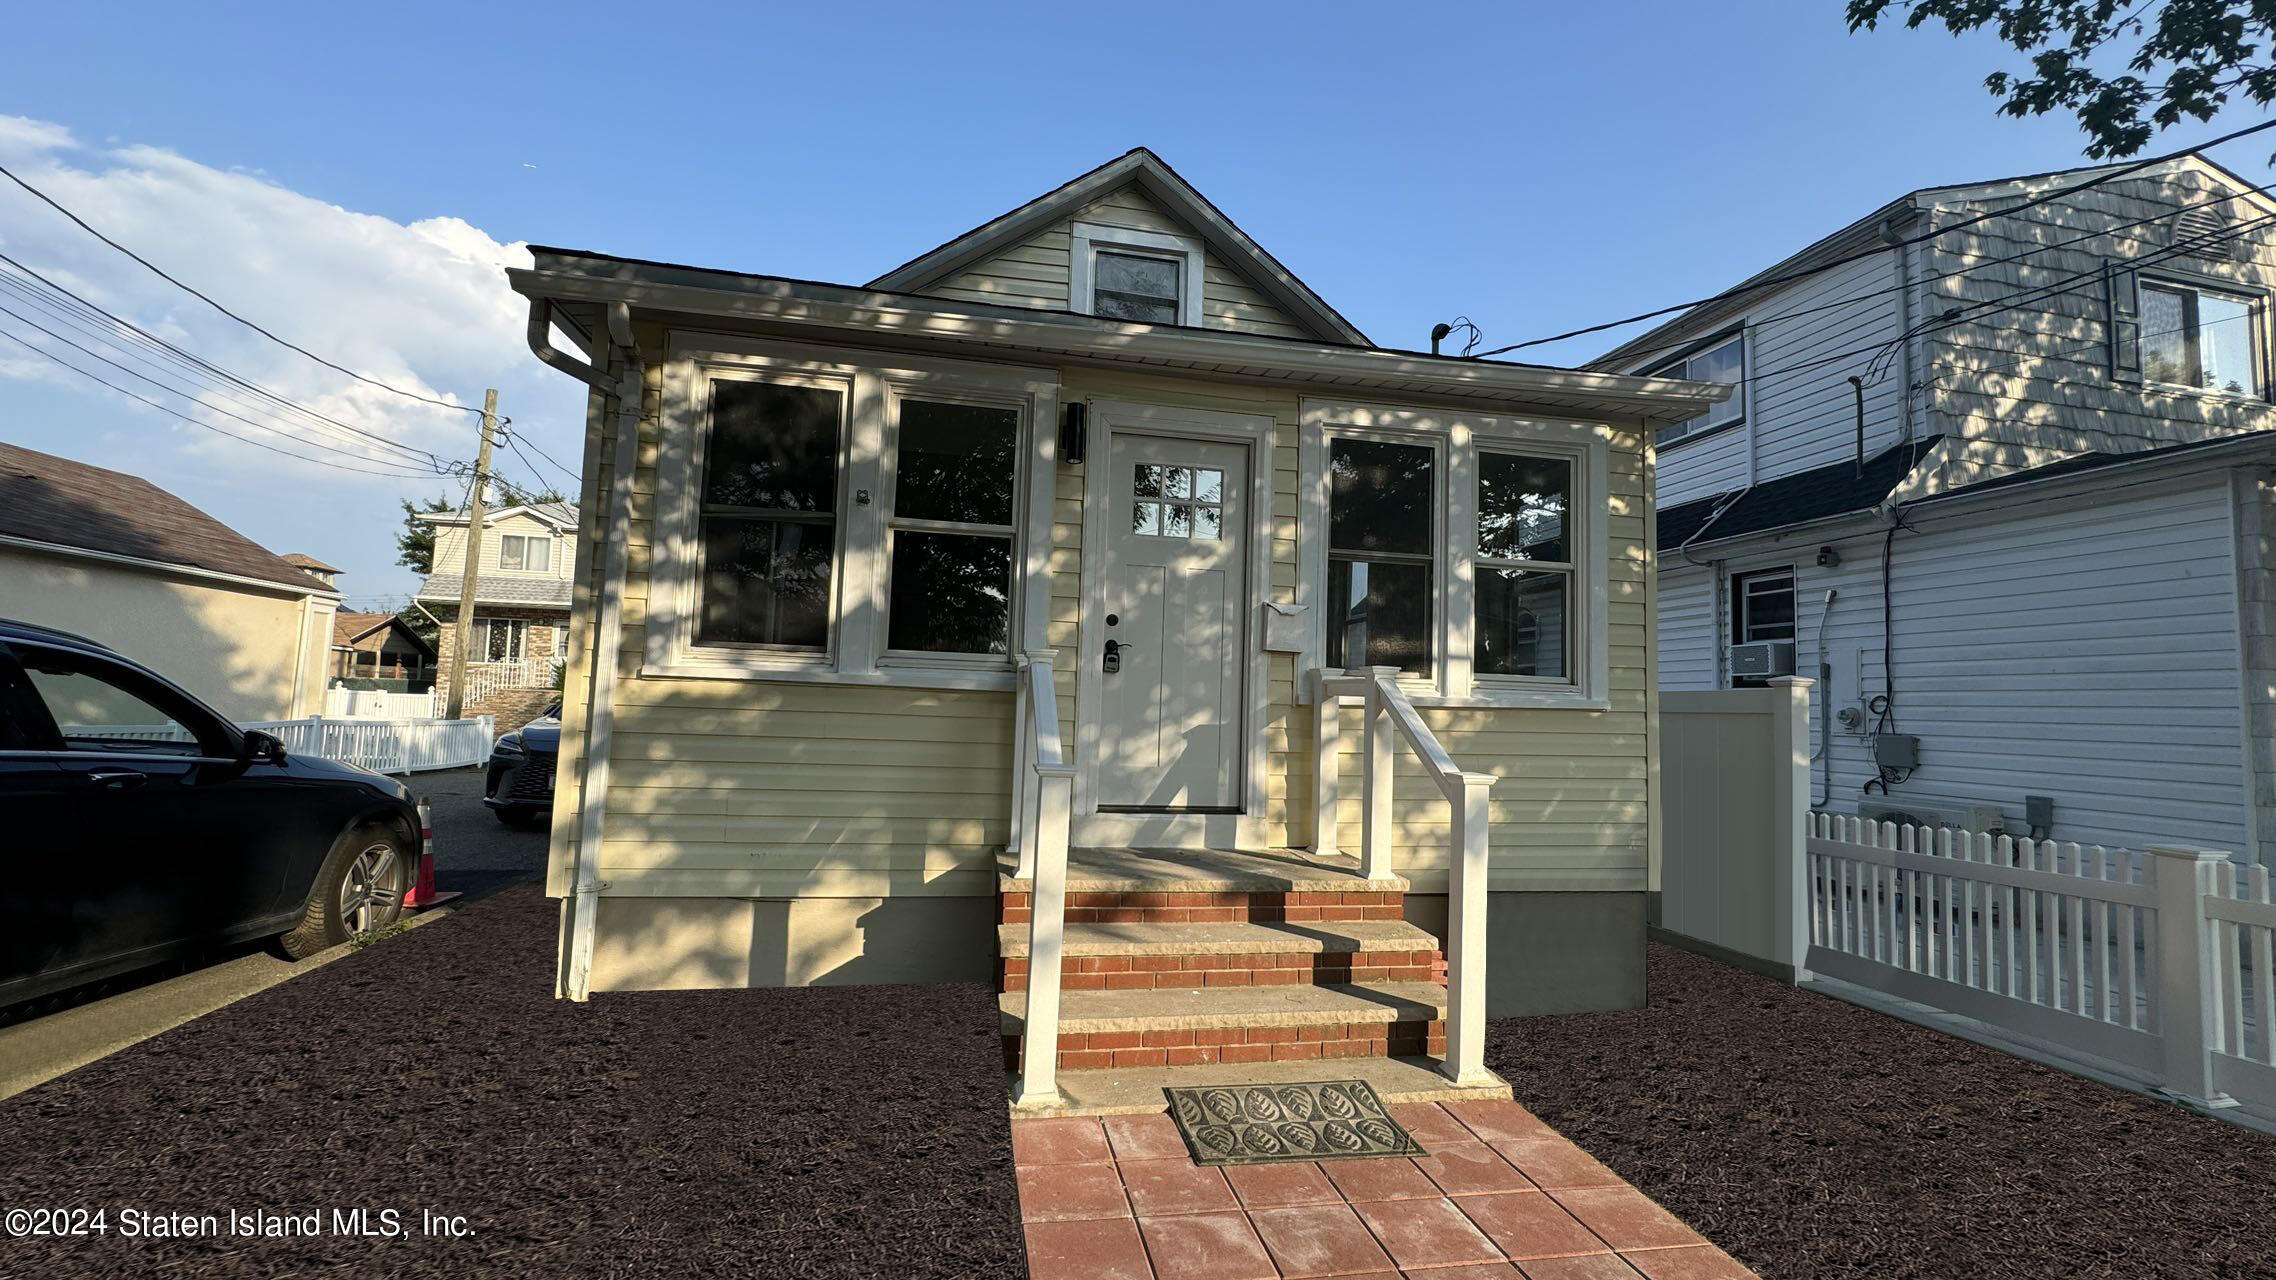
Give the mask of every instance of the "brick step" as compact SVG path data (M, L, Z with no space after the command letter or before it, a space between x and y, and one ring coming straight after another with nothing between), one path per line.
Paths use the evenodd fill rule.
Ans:
M1164 988L1387 981L1444 981L1444 964L1435 936L1403 921L1354 921L1331 924L1232 922L1200 924L1069 924L1063 944L1062 985L1065 990L1131 990ZM999 926L999 990L1025 990L1028 978L1029 927L1023 923Z
M1403 890L1320 891L1302 890L1236 891L1068 890L1064 917L1068 924L1186 924L1250 922L1297 923L1344 923L1360 921L1396 921L1403 918ZM1005 890L999 894L999 923L1026 924L1032 918L1032 894L1021 890Z
M1061 997L1058 1063L1064 1069L1258 1062L1443 1053L1446 990L1431 982L1385 981L1329 985L1280 985L1138 990L1069 990ZM1025 991L1008 991L998 997L1007 1068L1014 1071L1024 1027Z

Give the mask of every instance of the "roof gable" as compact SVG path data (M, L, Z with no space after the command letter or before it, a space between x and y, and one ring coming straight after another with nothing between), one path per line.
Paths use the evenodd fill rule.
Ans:
M1296 277L1150 150L1140 147L949 241L871 281L869 288L919 294L949 288L964 274L1000 258L1012 261L1038 253L1060 253L1048 239L1078 220L1130 225L1150 211L1203 242L1209 264L1255 294L1302 336L1335 343L1370 345L1366 336ZM1027 305L1067 304L1063 293L1030 301Z
M334 589L179 498L141 478L12 445L0 444L0 536L273 583L311 595L332 597Z

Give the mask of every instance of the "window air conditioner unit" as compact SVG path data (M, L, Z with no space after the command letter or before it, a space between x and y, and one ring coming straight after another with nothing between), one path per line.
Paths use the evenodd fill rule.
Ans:
M1939 810L1861 799L1857 805L1857 816L1862 820L1875 823L1892 823L1903 826L1967 830L1967 823Z
M1764 678L1793 675L1795 668L1795 643L1789 640L1779 640L1734 644L1729 647L1730 674L1735 678Z

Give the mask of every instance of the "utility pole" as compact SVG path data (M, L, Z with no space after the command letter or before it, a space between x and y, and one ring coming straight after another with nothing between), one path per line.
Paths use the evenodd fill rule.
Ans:
M462 590L454 629L455 643L446 703L446 719L462 719L480 558L497 407L498 390L486 389L477 459L470 491L469 521L463 563Z

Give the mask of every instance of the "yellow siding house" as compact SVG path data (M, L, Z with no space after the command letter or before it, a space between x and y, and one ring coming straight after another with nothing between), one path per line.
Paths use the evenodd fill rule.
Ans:
M1461 1052L1478 1015L1632 1006L1642 998L1645 894L1654 886L1651 427L1697 414L1725 388L1378 348L1154 155L1135 150L864 285L827 284L545 248L511 282L529 300L532 349L591 386L550 893L563 900L562 990L968 980L1002 985L1006 1042L1029 1104L1103 1068L1254 1069L1283 1055L1241 1036L1257 1020L1302 1019L1317 1055ZM1184 1044L1122 1043L1155 1023L1186 1028Z

